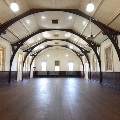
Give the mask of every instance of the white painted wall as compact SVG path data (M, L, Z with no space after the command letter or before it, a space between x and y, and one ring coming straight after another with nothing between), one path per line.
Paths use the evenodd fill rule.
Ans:
M39 56L36 57L35 61L36 71L41 71L41 62L42 60L46 60L47 62L47 71L54 71L55 67L54 69L55 65L55 61L58 61L56 60L60 61L60 71L68 71L68 62L69 60L73 60L74 62L74 71L80 71L80 69L81 63L79 58L73 53L68 50L60 49L62 50L58 49L54 50L56 49L50 49L46 51ZM51 55L49 56L51 57L47 57L47 54ZM67 54L68 54L68 57L64 56Z

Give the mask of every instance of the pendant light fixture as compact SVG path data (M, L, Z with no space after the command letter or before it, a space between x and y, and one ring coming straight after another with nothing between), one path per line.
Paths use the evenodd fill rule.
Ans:
M14 2L15 3L11 3L10 7L12 11L16 12L20 9L19 8L18 4Z
M90 19L90 36L86 39L91 40L95 39L94 38L94 36L92 32L92 27L91 20L91 16Z
M88 12L92 12L94 9L94 4L91 2L90 1L88 5L87 5L86 9Z

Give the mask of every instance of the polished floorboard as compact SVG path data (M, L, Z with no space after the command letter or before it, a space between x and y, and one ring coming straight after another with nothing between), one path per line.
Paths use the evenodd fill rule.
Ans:
M104 86L84 79L74 78L34 78L36 79L25 80L22 82L18 82L18 83L0 87L0 120L120 120L120 90L115 89Z

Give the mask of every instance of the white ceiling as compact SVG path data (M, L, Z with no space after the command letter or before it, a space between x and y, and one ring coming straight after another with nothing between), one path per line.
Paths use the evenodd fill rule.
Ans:
M0 22L1 24L33 8L46 9L56 8L57 9L78 9L98 20L112 28L116 30L120 31L120 0L92 0L91 2L95 5L95 9L92 13L88 13L85 9L86 9L86 6L89 2L89 0L33 0L22 0L16 1L21 9L17 12L13 12L10 8L10 4L15 1L13 0L1 0L0 3ZM12 25L6 30L6 34L2 34L1 36L5 38L7 40L12 43L14 43L19 40L35 31L39 29L72 29L79 33L85 35L83 36L89 37L91 33L90 30L90 22L86 19L82 17L66 12L55 11L51 12L49 11L45 11L47 12L41 12L34 14L28 16L16 22ZM73 34L67 33L63 31L56 30L52 30L52 31L41 33L34 36L26 41L22 47L20 48L25 49L33 45L42 40L47 39L67 39L87 49L91 49L87 46L87 44L84 40ZM107 39L107 36L103 35L100 30L95 24L91 23L92 29L92 34L96 37L92 40L100 44L102 42ZM44 46L49 45L54 45L55 41L53 42L49 42L44 44ZM68 43L59 41L60 46L61 45L68 45ZM57 19L58 20L58 24L52 24L52 20L56 20ZM58 37L55 37L54 34L59 34ZM78 51L78 48L74 47L75 50Z

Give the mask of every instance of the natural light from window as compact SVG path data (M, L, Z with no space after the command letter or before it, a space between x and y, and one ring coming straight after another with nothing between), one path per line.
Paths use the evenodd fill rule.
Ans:
M70 62L68 63L69 71L73 71L73 66L74 66L73 62Z
M55 66L55 71L59 71L60 67L59 69L59 66Z
M42 71L46 71L46 61L42 61L41 66L42 64Z

